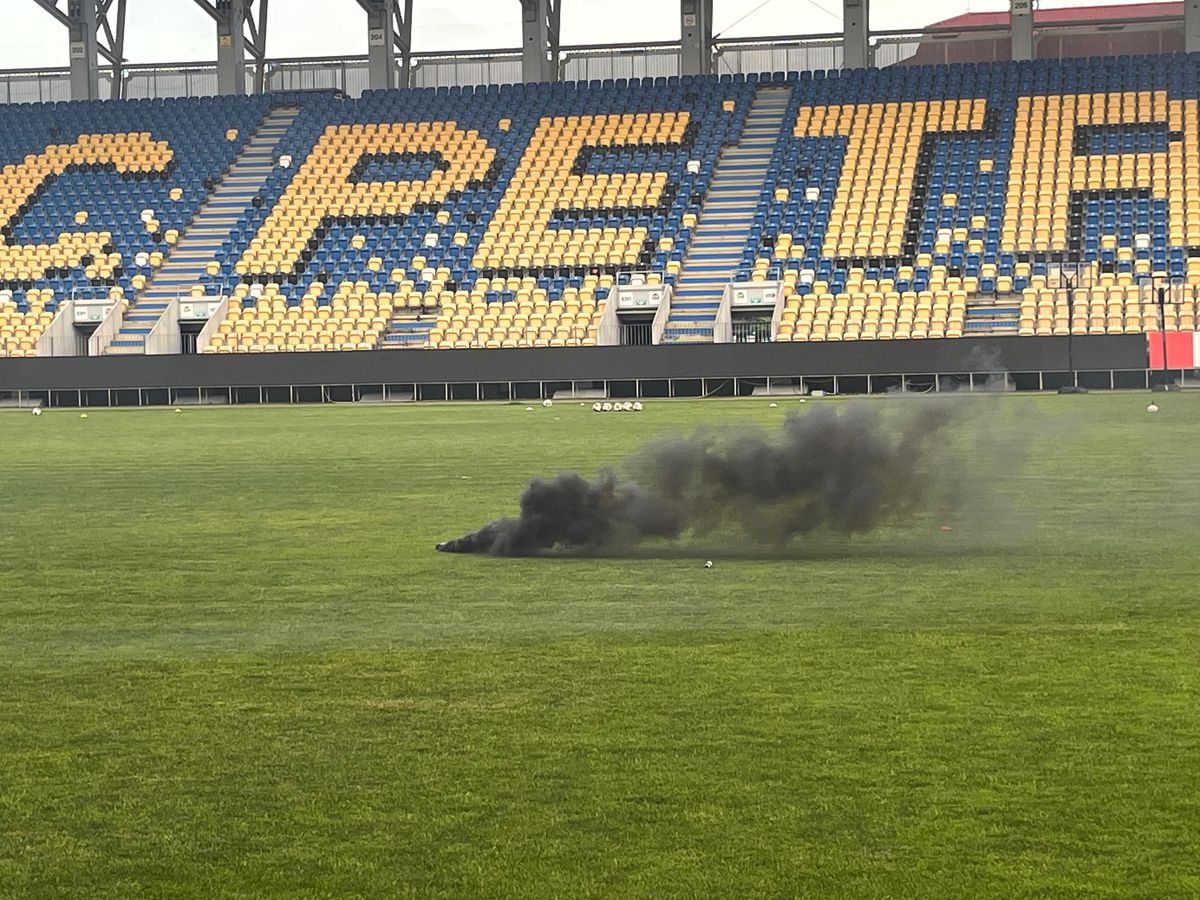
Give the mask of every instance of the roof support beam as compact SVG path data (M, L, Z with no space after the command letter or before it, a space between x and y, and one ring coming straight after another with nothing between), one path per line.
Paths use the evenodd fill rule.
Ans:
M70 82L72 99L99 100L99 72L97 59L98 49L97 32L98 28L96 4L91 0L67 0L68 29L70 46Z
M71 96L74 100L99 100L99 57L113 66L112 99L123 96L123 52L126 9L126 0L66 0L65 9L59 7L59 0L33 0L37 4L68 29ZM117 18L115 28L109 18L114 12Z
M268 19L269 0L260 0L256 17L251 9L246 21L249 40L245 43L256 63L255 69L254 92L260 94L265 90L266 46Z
M872 63L869 42L869 0L843 0L843 68L854 69L869 68Z
M50 14L63 25L69 27L69 20L66 14L57 8L57 0L34 0L32 1Z
M400 86L406 88L411 86L412 80L412 40L413 0L404 0L402 10L398 4L392 17L395 24L395 46L400 55L401 62L400 73Z
M246 59L248 51L256 63L254 90L261 93L265 86L266 44L269 0L260 0L256 13L253 0L193 0L215 20L217 34L218 93L225 95L244 95L246 91Z
M1034 39L1033 34L1034 14L1034 0L1011 0L1010 7L1011 53L1013 61L1025 61L1034 59Z
M522 78L527 83L547 82L559 80L561 0L520 0L522 11Z
M713 52L713 0L680 0L681 24L681 46L680 70L682 75L707 75L712 73Z
M358 0L360 6L366 11L368 18L368 63L369 85L370 89L390 89L396 87L396 55L400 58L399 87L411 87L412 55L411 34L412 30L413 0Z
M110 99L122 99L124 95L124 47L127 4L127 0L104 0L101 9L101 28L113 52L112 67L112 80L110 94ZM114 2L116 6L116 24L114 29L109 20L111 9Z
M217 0L215 7L217 14L216 22L217 32L218 92L223 95L242 95L246 93L245 82L246 52L244 26L247 11L245 0Z

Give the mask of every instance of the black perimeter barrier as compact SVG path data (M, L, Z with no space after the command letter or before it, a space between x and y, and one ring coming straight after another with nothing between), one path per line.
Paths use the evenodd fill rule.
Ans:
M230 402L299 402L361 398L357 393L298 397L295 389L316 386L410 385L415 399L532 399L529 390L514 392L511 385L539 383L561 389L562 383L670 383L670 390L652 389L646 396L695 396L711 390L676 392L673 383L778 379L813 379L840 378L842 393L859 393L908 385L908 379L983 378L1008 373L1018 389L1054 389L1069 380L1067 337L1006 337L811 343L772 343L476 350L388 350L343 352L0 359L0 394L45 394L53 406L52 392L121 392L117 399L85 401L87 405L135 405L173 402L177 391L227 391ZM1074 363L1081 384L1090 376L1096 387L1143 387L1149 350L1145 334L1079 337L1074 338ZM479 388L509 384L509 389L496 394ZM897 378L900 384L880 387L880 379ZM422 392L419 386L442 385L445 390ZM129 392L155 392L154 398L128 396ZM449 390L472 384L477 390ZM258 400L245 394L259 388ZM285 399L280 388L292 389ZM613 395L630 394L624 387Z

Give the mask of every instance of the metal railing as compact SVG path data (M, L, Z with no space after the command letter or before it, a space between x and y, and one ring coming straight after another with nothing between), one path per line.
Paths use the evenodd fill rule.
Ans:
M653 324L650 320L630 323L621 322L620 327L620 345L625 346L652 346L653 342Z
M730 332L730 341L734 343L772 342L773 338L772 323L768 320L761 321L735 321L731 323Z
M72 327L70 331L53 335L43 334L36 343L34 351L28 355L35 355L42 358L55 357L81 357L87 355L87 336Z
M519 347L542 347L551 346L552 342L559 341L566 347L584 347L593 335L589 325L571 326L565 336L557 328L551 333L541 328L529 328L522 331L515 329L506 329L506 337L500 340L477 331L465 337L452 341L440 340L434 348L487 349L495 349L506 342L514 343ZM430 349L424 342L419 343L415 342L406 346L400 345L406 349ZM376 349L383 349L385 346L381 340Z
M884 67L912 61L924 64L1008 59L1010 32L1006 26L984 26L874 31L869 38L873 66ZM840 69L844 60L841 33L735 38L719 38L714 41L714 73L723 74ZM1041 58L1064 58L1072 53L1071 41L1089 35L1106 38L1109 45L1090 47L1088 55L1128 52L1168 52L1178 48L1163 36L1183 27L1182 15L1164 15L1134 19L1111 17L1076 23L1045 21L1033 27ZM680 75L680 49L673 41L562 46L558 77L571 81ZM413 54L410 87L442 87L521 82L521 48L502 48ZM333 89L356 98L369 86L367 56L353 56L291 57L266 60L265 91ZM215 61L125 64L121 95L128 99L213 96L218 91ZM62 101L70 99L70 80L67 66L0 70L0 104ZM109 96L113 77L111 67L100 69L100 96ZM1121 33L1139 32L1138 47L1121 45ZM247 93L254 89L253 66L246 66ZM1159 34L1155 46L1148 46L1149 33Z
M498 372L494 381L384 383L380 380L325 382L306 380L247 384L244 380L225 383L213 378L205 388L174 383L155 387L110 387L102 380L90 380L87 387L54 388L0 386L0 407L30 408L130 407L212 402L235 404L353 402L384 399L423 402L487 400L524 403L543 398L556 399L568 388L580 399L600 396L625 399L694 398L750 398L783 394L801 396L818 391L833 395L858 394L912 394L1017 391L1053 391L1072 380L1094 390L1147 390L1164 379L1163 369L1087 369L1071 375L1060 367L1043 370L1010 372L989 370L941 372L853 373L766 376L691 375L677 378L632 375L575 382L534 376L511 380ZM1170 368L1165 376L1185 390L1200 389L1195 369ZM586 383L585 394L573 386Z

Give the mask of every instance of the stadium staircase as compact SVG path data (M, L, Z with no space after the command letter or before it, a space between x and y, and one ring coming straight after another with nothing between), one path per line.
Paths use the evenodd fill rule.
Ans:
M140 355L146 352L145 341L173 299L189 295L192 287L199 283L208 263L216 258L243 211L266 181L274 166L274 151L300 111L295 107L280 107L270 111L202 205L176 245L168 253L162 267L153 274L142 291L130 302L119 331L105 352L111 355Z
M964 324L964 334L980 335L985 334L1005 335L1018 333L1020 308L1020 297L1019 295L1008 301L1003 297L989 297L981 296L968 299Z
M387 331L380 337L379 349L400 349L425 347L430 331L436 326L437 311L421 310L395 310Z
M683 261L681 277L674 290L669 315L662 336L662 343L709 343L713 342L715 319L725 290L737 265L752 225L757 203L762 190L791 96L791 86L760 87L753 98L739 142L723 150L701 209L695 233Z

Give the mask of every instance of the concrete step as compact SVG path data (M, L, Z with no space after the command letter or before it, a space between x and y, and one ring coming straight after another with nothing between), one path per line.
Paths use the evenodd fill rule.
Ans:
M180 258L191 260L207 260L212 259L215 253L220 250L223 235L203 239L198 239L188 243L186 250L187 256Z
M724 250L711 253L690 252L685 257L685 266L692 269L698 269L701 265L710 267L717 266L733 266L740 258L740 254L733 255Z
M194 269L173 268L165 265L148 285L148 287L158 286L162 287L194 282L205 274L204 265Z

